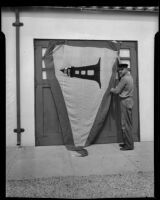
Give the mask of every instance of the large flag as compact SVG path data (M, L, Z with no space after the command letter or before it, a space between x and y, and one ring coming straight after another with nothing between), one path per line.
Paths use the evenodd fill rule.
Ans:
M91 144L99 132L107 115L109 108L111 99L110 88L115 85L116 69L118 61L118 46L114 43L110 41L99 42L97 41L67 41L57 42L51 41L45 54L44 59L47 68L53 68L52 74L49 75L53 94L56 104L65 144L73 144L76 146L86 146Z

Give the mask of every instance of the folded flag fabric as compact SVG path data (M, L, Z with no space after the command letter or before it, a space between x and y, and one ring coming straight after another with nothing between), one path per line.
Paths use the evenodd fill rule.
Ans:
M75 151L80 154L77 156L83 157L88 155L88 151L82 146L76 146L70 145L66 145L67 150L71 151Z

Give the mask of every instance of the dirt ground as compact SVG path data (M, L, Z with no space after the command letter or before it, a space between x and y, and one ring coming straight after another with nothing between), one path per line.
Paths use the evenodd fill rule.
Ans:
M129 172L121 174L109 175L100 175L78 176L68 176L64 177L60 176L47 178L29 179L19 180L8 180L6 183L6 197L26 197L57 198L65 198L76 199L80 198L84 199L91 198L110 198L121 197L119 198L128 197L154 197L154 175L153 171L147 172L137 171L139 172Z

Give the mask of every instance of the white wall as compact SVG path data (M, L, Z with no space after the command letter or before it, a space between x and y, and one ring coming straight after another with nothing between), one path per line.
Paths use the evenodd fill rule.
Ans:
M158 14L150 14L146 15L130 13L113 13L111 12L107 13L67 12L61 12L54 11L46 13L36 11L38 12L24 12L20 13L20 21L25 24L20 29L20 37L21 59L20 63L21 69L21 113L22 121L21 119L22 127L25 131L22 135L22 145L35 145L35 130L34 107L34 52L33 39L79 39L102 40L134 40L138 41L138 56L139 78L139 87L140 129L141 141L153 141L154 126L154 102L153 95L154 87L153 83L154 69L154 36L158 29ZM15 15L11 12L2 12L2 30L5 34L6 38L6 83L6 137L7 145L16 145L16 134L12 132L16 125L16 87L15 89L16 82L15 75L16 71L15 60L15 27L11 26L14 21L15 23Z

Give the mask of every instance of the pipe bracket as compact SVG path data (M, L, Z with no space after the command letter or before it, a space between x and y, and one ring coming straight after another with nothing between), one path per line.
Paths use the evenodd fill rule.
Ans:
M26 131L22 128L18 129L14 129L15 134L16 133L20 133Z
M19 22L14 22L16 23L12 23L12 25L18 27L23 26L23 23Z

